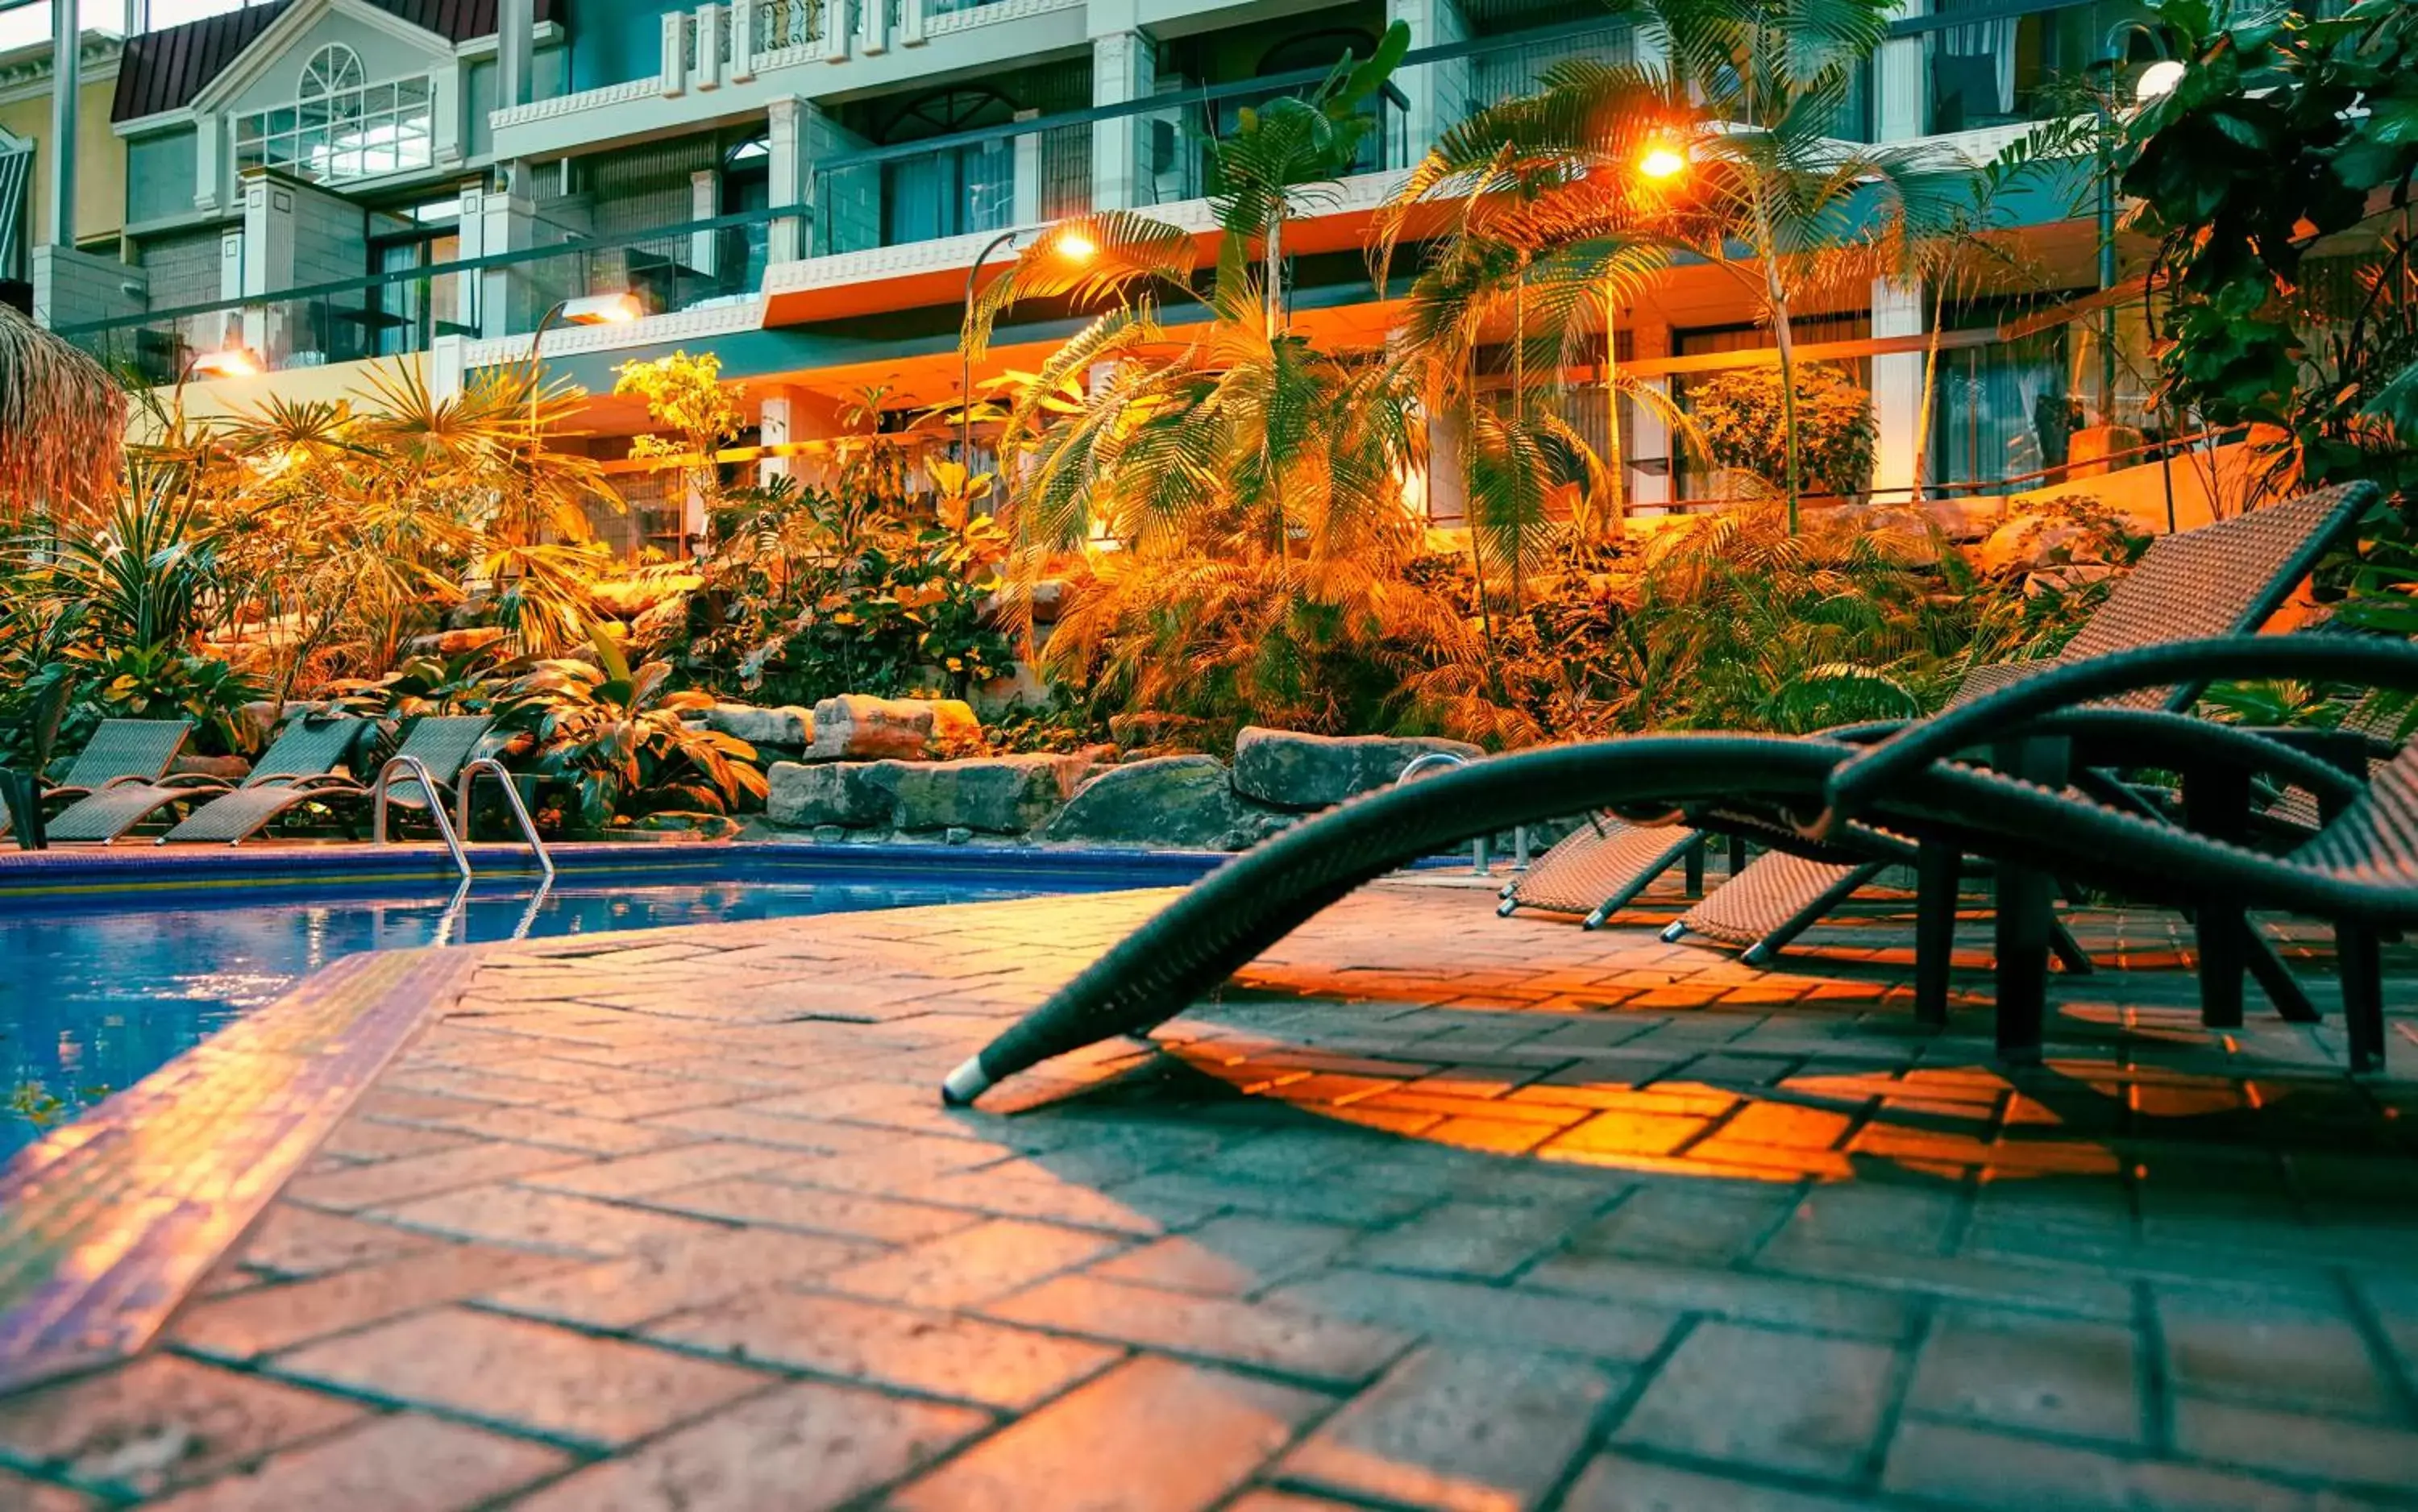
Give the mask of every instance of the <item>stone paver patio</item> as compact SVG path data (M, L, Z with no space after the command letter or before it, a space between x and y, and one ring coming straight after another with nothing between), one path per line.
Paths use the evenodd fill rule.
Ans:
M2059 984L2048 1066L2009 1076L1989 1061L1987 1012L1968 1002L1944 1035L1910 1023L1902 919L1826 924L1808 939L1820 958L1767 973L1632 925L1589 935L1553 918L1498 920L1472 888L1392 881L1350 899L1145 1046L1127 1041L1006 1084L972 1112L938 1107L939 1077L1164 899L1126 893L490 947L456 1012L420 1033L147 1352L128 1364L0 1399L0 1507L714 1509L762 1508L1702 1509L2418 1506L2417 961L2395 956L2393 1076L2351 1082L2334 1026L2200 1030L2171 917L2082 915L2077 932L2114 970Z

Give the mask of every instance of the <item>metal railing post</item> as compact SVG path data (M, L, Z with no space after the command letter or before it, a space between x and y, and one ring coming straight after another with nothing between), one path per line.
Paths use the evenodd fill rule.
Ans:
M441 785L436 784L427 766L417 757L398 753L382 766L374 787L373 844L386 846L390 786L396 771L406 772L421 786L427 800L429 814L446 846L455 868L466 883L471 875L471 865L456 831L445 813Z
M557 870L509 771L494 757L480 757L465 765L457 779L456 806L458 832L467 838L470 833L472 790L477 777L483 772L494 774L503 791L506 804L519 831L535 856L546 883L551 884Z

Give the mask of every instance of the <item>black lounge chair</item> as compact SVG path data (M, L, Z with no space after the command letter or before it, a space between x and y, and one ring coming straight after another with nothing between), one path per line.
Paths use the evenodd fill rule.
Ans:
M2418 924L2418 746L2400 754L2367 784L2289 742L2157 710L2082 705L2215 678L2330 677L2418 689L2418 648L2332 636L2228 637L2137 650L2049 670L1868 747L1825 737L1672 735L1556 747L1498 757L1353 801L1269 841L1208 876L946 1077L943 1099L959 1105L1038 1061L1163 1022L1333 902L1388 870L1477 836L1573 812L1758 815L1766 828L1828 845L1876 829L1999 863L1998 1045L2007 1060L2038 1060L2044 1011L2051 875L2072 876L2124 893L2221 913L2252 906L2320 917L2335 923L2354 1066L2377 1064L2384 1048L2377 931ZM2174 765L2207 791L2244 790L2256 771L2317 791L2331 817L2309 842L2280 858L2076 794L2067 772L2109 747ZM1997 769L1972 768L1951 759L1977 744L1999 750ZM2241 974L2244 961L2204 954L2202 974ZM1918 948L1936 963L1944 943L1925 931Z
M348 758L366 728L366 722L356 718L316 719L307 715L290 721L239 787L203 774L179 774L152 783L125 784L97 791L74 804L48 823L49 834L53 842L113 844L159 812L180 803L255 788L267 789L322 778Z
M374 786L346 776L325 772L269 781L252 781L200 806L161 838L160 843L219 843L237 846L294 808L307 804L346 802L368 804L375 797ZM453 781L475 756L493 725L486 716L427 716L419 717L409 725L395 756L417 760L440 787ZM401 776L388 787L388 802L409 808L440 807L444 792L428 793L416 776Z
M1952 710L2037 672L2140 647L2255 631L2274 615L2321 557L2355 528L2378 496L2374 485L2359 482L2319 491L2297 499L2156 541L2058 657L2042 663L1984 665L1970 673L1949 706ZM1671 925L1663 938L1674 942L1691 933L1743 948L1749 965L1768 965L1788 944L1890 866L1914 860L1911 848L1883 844L1867 853L1820 857L1782 849L1759 856ZM1565 839L1507 890L1500 913L1524 906L1583 913L1584 927L1598 927L1676 864L1688 861L1694 881L1706 836L1699 831L1678 834L1599 822ZM2125 701L2135 707L2185 708L2198 695L2199 684L2137 691ZM2088 960L2060 937L2059 951L2071 968L2088 970ZM2282 987L2263 959L2262 977Z
M166 773L191 736L191 724L181 720L106 719L100 722L58 785L40 785L35 802L42 804L76 801L115 787L156 782ZM0 835L9 832L11 816L0 810ZM48 824L38 826L47 833Z

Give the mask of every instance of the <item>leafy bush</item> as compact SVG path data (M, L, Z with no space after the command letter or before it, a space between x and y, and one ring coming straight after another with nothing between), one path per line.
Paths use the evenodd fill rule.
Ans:
M1877 435L1870 396L1837 367L1806 363L1797 369L1796 399L1800 488L1843 496L1859 493L1871 474ZM1786 434L1782 379L1777 367L1752 367L1722 373L1689 388L1690 407L1705 444L1717 464L1749 472L1774 487L1784 486Z
M670 689L671 664L656 660L633 668L618 637L601 632L593 640L594 662L565 658L540 663L505 691L501 726L531 736L535 770L566 782L574 791L578 827L596 832L639 819L705 821L735 813L746 800L761 801L768 788L752 746L732 737L685 725L681 715L712 707L711 695Z

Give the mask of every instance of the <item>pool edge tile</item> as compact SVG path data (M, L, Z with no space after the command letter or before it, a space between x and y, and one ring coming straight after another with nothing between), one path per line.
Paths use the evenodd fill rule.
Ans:
M226 1253L414 1034L465 994L479 953L432 949L353 955L310 976L273 1004L224 1030L0 1167L0 1397L130 1356L151 1340L189 1292Z

